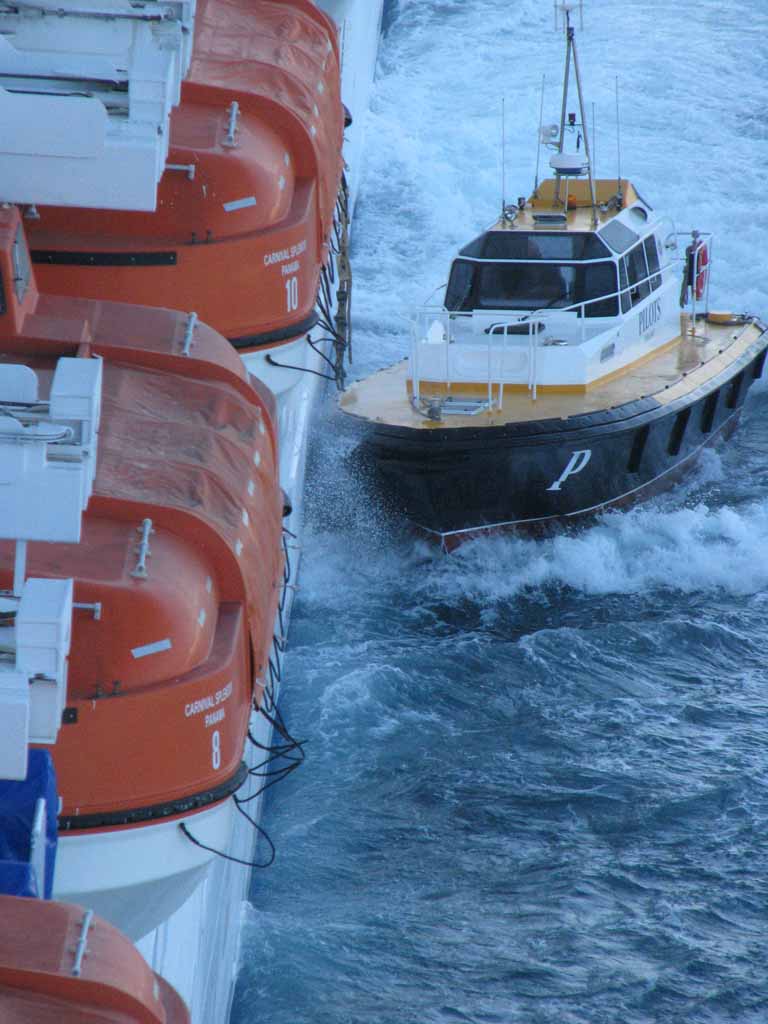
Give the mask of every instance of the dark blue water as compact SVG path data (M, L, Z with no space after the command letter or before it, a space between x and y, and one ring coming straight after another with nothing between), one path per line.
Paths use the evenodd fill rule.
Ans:
M579 534L538 541L507 537L474 542L447 559L390 524L366 498L347 457L355 439L330 404L316 430L302 588L294 615L283 708L293 732L307 740L307 765L271 793L266 823L279 848L277 864L254 879L234 1019L237 1024L492 1024L563 1024L765 1022L768 1016L768 385L760 381L751 392L739 431L728 447L707 457L687 485L642 508L607 516ZM551 6L531 0L411 0L392 10L369 132L367 169L356 228L357 372L365 373L404 352L403 313L441 283L452 251L494 218L498 201L498 109L501 92L518 115L508 127L511 193L530 191L541 71L552 80L547 109L556 114L562 45L551 29ZM683 228L716 231L716 305L766 314L768 253L764 169L768 164L767 11L751 0L591 0L581 52L588 98L598 105L598 163L613 161L613 78L622 74L623 171Z

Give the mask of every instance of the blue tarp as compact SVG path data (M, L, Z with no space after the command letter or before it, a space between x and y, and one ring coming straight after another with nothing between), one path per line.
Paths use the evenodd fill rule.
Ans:
M27 779L23 781L0 781L0 893L24 896L43 896L49 899L52 894L57 838L58 797L55 772L50 752L32 748L29 752ZM46 800L46 862L44 892L39 892L34 872L29 867L31 837L37 800L42 797Z

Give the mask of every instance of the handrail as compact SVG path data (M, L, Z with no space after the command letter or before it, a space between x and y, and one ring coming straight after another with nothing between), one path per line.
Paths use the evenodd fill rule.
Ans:
M537 399L537 367L538 345L538 334L529 329L529 380L528 387L534 401Z
M46 882L46 848L45 844L46 824L46 800L41 797L36 800L35 805L32 829L30 835L30 845L29 862L34 871L37 883L37 894L39 898L45 898Z
M86 910L82 921L80 933L74 953L74 961L71 971L71 975L75 977L80 977L82 970L82 963L87 951L87 936L92 924L94 915L92 910Z
M495 309L449 310L444 305L436 306L425 305L416 310L412 322L412 344L411 363L413 396L418 401L420 395L419 358L418 348L421 343L417 329L417 317L439 317L444 327L446 382L450 387L452 380L449 347L454 342L452 322L465 322L480 314L507 319L490 324L488 330L488 405L493 408L493 377L492 352L494 339L503 338L499 366L499 408L503 400L504 368L507 360L510 331L504 328L517 324L528 324L528 387L535 401L537 394L537 371L540 324L576 313L580 321L580 341L586 341L587 319L586 311L592 305L614 299L618 308L617 316L624 318L624 297L644 286L649 286L647 298L660 288L673 286L673 281L662 281L654 287L651 282L661 279L687 258L677 255L662 262L656 270L650 271L642 278L610 292L563 307L540 307L531 311ZM702 245L706 245L708 250L705 303L705 309L709 309L709 300L713 247L713 233L705 232L698 236L701 244L696 251L694 281L702 268L698 262ZM695 287L692 291L692 323L697 317ZM686 237L686 233L672 230L666 237ZM530 261L521 260L491 261L489 262L525 263ZM562 263L570 261L542 261L536 263ZM630 301L630 309L639 304ZM571 262L606 262L605 260Z

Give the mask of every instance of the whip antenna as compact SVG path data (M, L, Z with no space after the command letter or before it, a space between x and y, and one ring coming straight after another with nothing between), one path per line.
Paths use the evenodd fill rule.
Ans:
M505 153L506 142L505 137L505 97L502 97L502 185L502 195L501 214L503 220L506 210L506 176Z
M544 97L546 76L542 74L539 127L537 151L536 171L535 175L534 196L538 197L539 173L541 147L543 140L542 136L543 128L543 119Z
M617 175L617 193L620 205L623 197L622 189L621 166L621 143L620 120L618 75L615 80L616 116L617 144L617 160L618 164Z
M572 10L578 9L579 15L580 29L584 30L583 9L583 4L584 0L554 0L554 25L555 31L558 31Z

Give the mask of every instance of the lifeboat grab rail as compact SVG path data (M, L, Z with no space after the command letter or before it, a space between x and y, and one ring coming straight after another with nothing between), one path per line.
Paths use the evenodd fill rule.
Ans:
M447 395L458 381L452 367L450 346L460 341L456 330L464 323L480 317L488 318L491 322L485 331L487 335L487 398L472 411L501 408L506 380L504 370L508 365L509 336L513 334L528 334L527 387L533 400L537 399L539 336L547 323L561 319L564 314L576 314L579 321L579 343L586 341L588 324L587 307L616 299L618 317L623 317L632 309L631 292L648 284L650 294L661 286L655 283L678 264L683 264L684 287L689 275L686 265L688 255L673 256L644 277L614 291L561 308L542 307L529 312L487 309L462 311L427 305L417 309L411 319L410 379L413 405L420 411L423 402L420 349L429 345L442 346L445 358L443 380ZM692 280L695 284L700 273L704 273L705 290L702 297L705 315L709 308L709 293L713 255L713 237L711 233L697 233ZM690 285L691 324L695 324L698 315L696 287ZM494 339L501 336L503 340L498 360L493 361ZM692 237L690 232L669 232L675 239L674 249L678 250L677 237ZM624 311L625 296L630 297L629 309ZM467 412L463 402L460 410L457 404L454 411ZM443 402L441 411L452 411Z

